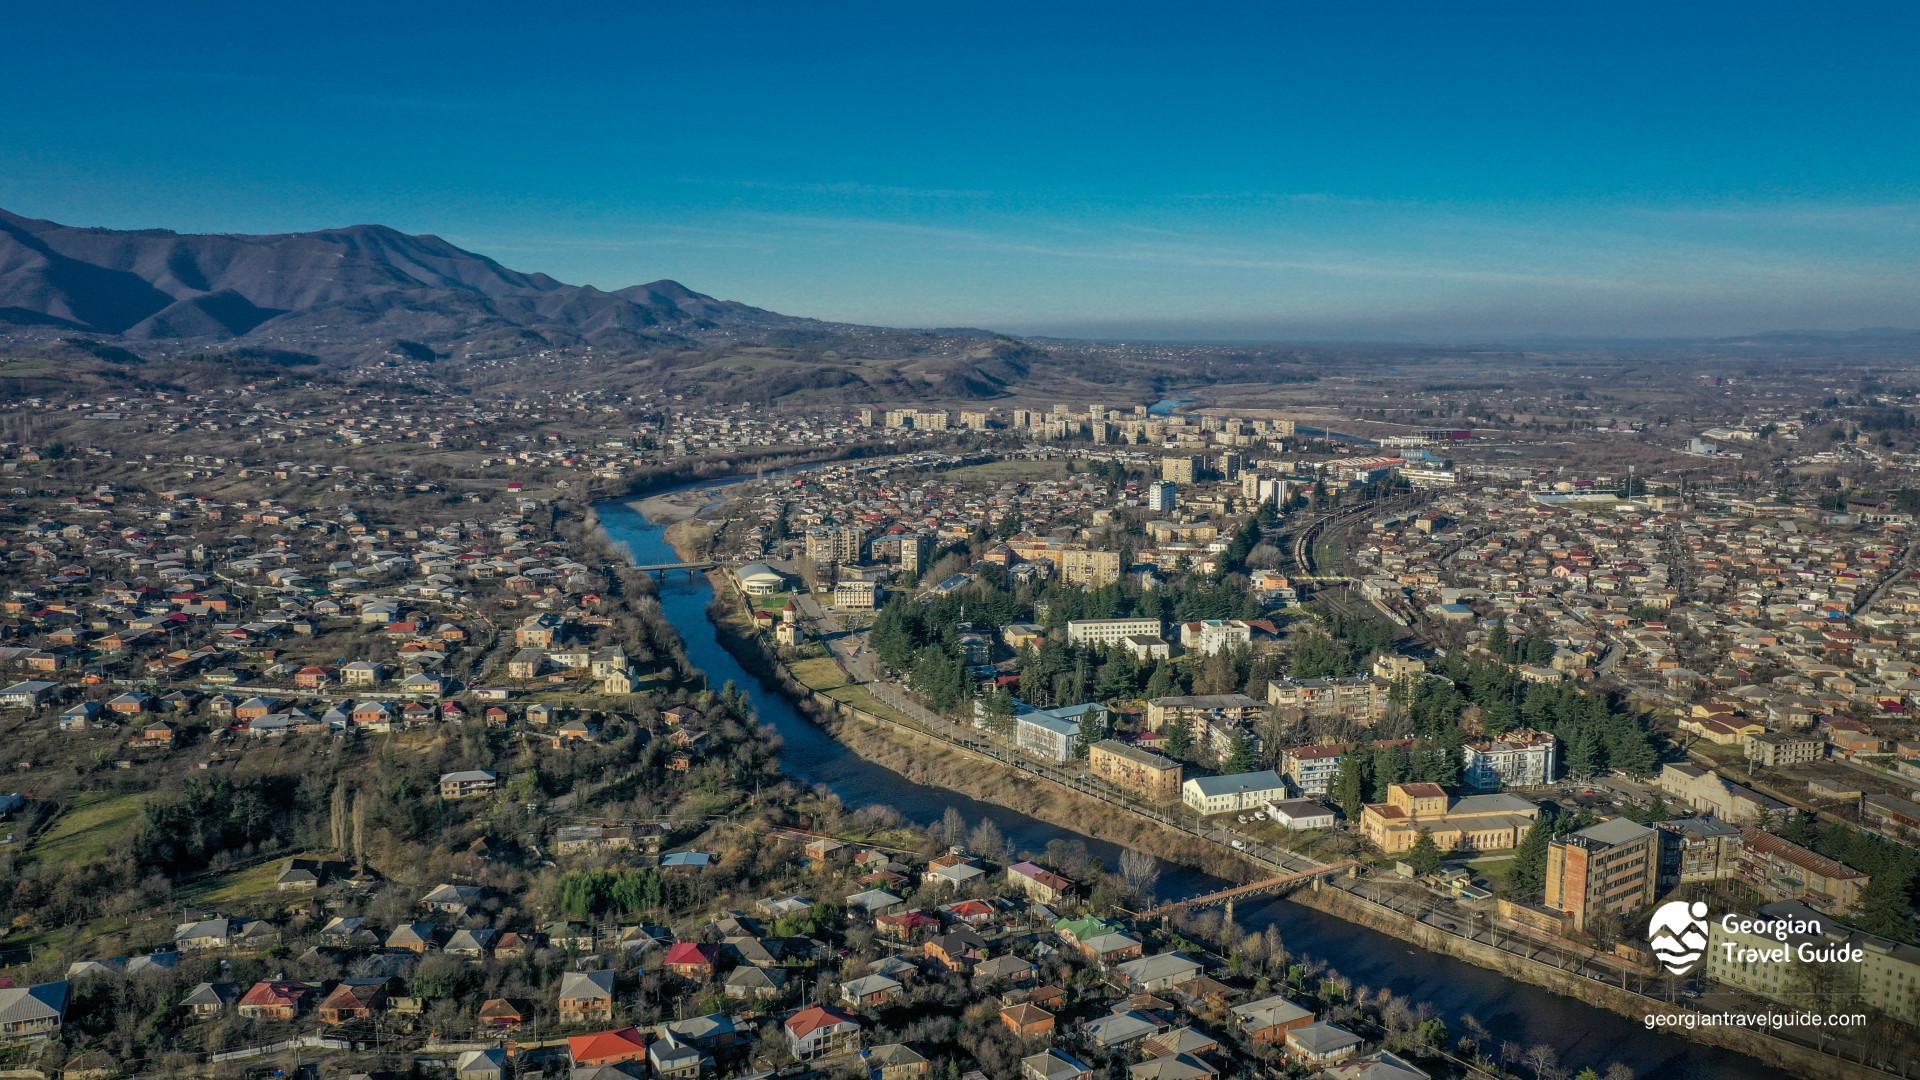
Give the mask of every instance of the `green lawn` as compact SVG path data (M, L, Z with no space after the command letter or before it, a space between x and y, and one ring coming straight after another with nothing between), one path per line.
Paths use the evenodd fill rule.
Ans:
M1507 874L1514 861L1510 857L1502 858L1485 858L1472 860L1465 863L1465 868L1484 879L1497 894L1504 895L1507 891Z
M122 839L132 834L141 816L142 800L139 795L127 794L118 796L82 795L74 802L32 846L34 857L50 862L81 863L102 858Z
M751 597L749 599L756 610L771 612L777 615L784 609L791 599L791 593L783 591L771 595Z

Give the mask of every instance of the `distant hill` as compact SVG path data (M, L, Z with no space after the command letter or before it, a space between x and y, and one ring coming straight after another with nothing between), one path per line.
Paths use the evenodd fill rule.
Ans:
M190 386L284 373L305 380L355 378L406 365L432 365L440 378L463 385L673 386L677 394L734 401L987 399L1008 395L1055 352L981 329L905 330L800 318L706 295L669 279L608 291L514 270L434 236L412 236L378 224L271 236L74 227L0 211L0 342L85 373L88 380ZM1093 364L1092 377L1107 383L1116 372Z
M707 296L665 279L612 292L562 283L542 273L521 273L434 236L410 236L379 224L275 235L191 235L162 230L79 228L0 211L0 324L115 336L133 342L246 340L300 348L324 355L400 340L476 347L492 353L526 347L642 348L717 328L798 329L813 322Z

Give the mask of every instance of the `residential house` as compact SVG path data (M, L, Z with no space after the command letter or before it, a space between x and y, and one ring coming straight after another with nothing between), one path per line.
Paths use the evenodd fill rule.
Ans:
M1232 1008L1231 1013L1243 1032L1256 1042L1267 1044L1284 1043L1289 1031L1313 1024L1313 1013L1279 995L1275 995Z
M348 979L341 982L323 998L316 1010L317 1017L323 1024L334 1025L372 1019L385 1006L387 997L384 979Z
M717 971L719 959L719 949L712 944L689 942L678 942L669 949L664 962L665 969L683 978L703 982L712 979Z
M628 1027L568 1038L568 1058L577 1075L580 1069L596 1066L616 1066L624 1063L645 1062L647 1054L647 1037L636 1028Z
M440 798L451 801L479 796L496 790L498 783L495 773L484 770L466 770L443 774L439 780Z
M279 980L262 980L254 984L240 1000L236 1011L241 1017L262 1021L290 1021L296 1019L317 989L314 985L306 982Z
M910 1080L931 1074L932 1064L926 1057L905 1044L891 1043L876 1046L867 1051L866 1060L869 1080Z
M12 1041L45 1038L56 1034L63 1024L70 995L70 984L64 980L21 987L15 986L0 988L0 1040Z
M557 1004L561 1023L566 1025L600 1023L609 1023L612 1018L615 982L615 973L611 969L562 973Z
M1091 1068L1066 1052L1055 1049L1050 1049L1021 1059L1021 1080L1091 1080L1094 1074Z
M181 1007L197 1020L210 1019L219 1015L238 1000L241 993L237 984L229 982L204 982L197 985L182 998Z
M1015 1037L1024 1039L1046 1037L1054 1032L1056 1023L1054 1014L1028 1001L1004 1007L1000 1014L1001 1021Z
M1158 992L1178 986L1200 975L1202 971L1202 965L1178 952L1166 952L1123 963L1114 969L1114 974L1129 988L1137 991Z
M1334 1064L1357 1053L1364 1041L1360 1036L1328 1022L1316 1022L1287 1030L1285 1041L1286 1050L1290 1058L1309 1066L1323 1067Z
M824 1006L814 1005L797 1012L785 1020L784 1025L791 1054L800 1061L810 1061L853 1052L860 1048L862 1031L860 1023L855 1017Z

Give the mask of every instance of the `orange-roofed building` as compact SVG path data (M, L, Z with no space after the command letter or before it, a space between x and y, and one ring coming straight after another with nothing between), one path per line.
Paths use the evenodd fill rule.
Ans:
M636 1028L628 1027L568 1038L568 1048L572 1066L579 1067L598 1065L609 1065L646 1060L647 1038Z

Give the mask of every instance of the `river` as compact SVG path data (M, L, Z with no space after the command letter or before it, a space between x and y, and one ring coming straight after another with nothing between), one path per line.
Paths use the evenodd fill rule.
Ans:
M1418 949L1396 938L1281 899L1244 904L1235 911L1238 924L1249 931L1276 925L1290 952L1322 960L1358 986L1389 989L1399 996L1432 1004L1457 1038L1468 1015L1480 1021L1497 1042L1553 1046L1570 1072L1590 1064L1601 1071L1614 1062L1623 1062L1642 1080L1788 1079L1788 1075L1737 1053L1650 1031L1637 1022L1446 956ZM721 646L707 612L714 589L705 577L670 574L660 587L661 606L684 640L688 658L717 687L730 681L746 692L759 719L782 736L782 770L798 781L831 789L848 807L889 806L917 824L931 825L953 806L972 824L990 818L1017 849L1039 853L1054 839L1078 840L1109 867L1118 865L1118 846L944 789L922 785L859 757L805 718L777 692L767 690ZM638 564L678 561L659 528L624 501L597 503L598 518L608 534ZM1222 887L1225 881L1190 868L1164 863L1157 889L1166 897L1189 896ZM689 486L718 487L725 480Z

